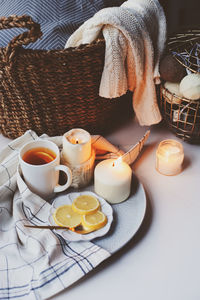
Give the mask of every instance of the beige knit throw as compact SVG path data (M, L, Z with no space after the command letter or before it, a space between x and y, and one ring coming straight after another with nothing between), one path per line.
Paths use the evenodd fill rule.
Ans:
M106 98L114 98L119 97L127 92L127 90L134 91L133 96L133 107L140 125L150 125L158 123L161 119L160 112L157 103L155 83L159 83L159 61L164 48L166 37L166 19L162 8L157 0L128 0L119 7L106 8L99 11L95 15L76 30L68 40L65 47L75 47L81 44L90 43L97 39L102 29L106 45L105 56L105 62L99 90L99 95Z

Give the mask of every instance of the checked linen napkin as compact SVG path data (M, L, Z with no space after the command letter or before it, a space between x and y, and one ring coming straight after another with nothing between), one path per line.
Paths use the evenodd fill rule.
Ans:
M37 225L46 225L50 204L31 192L27 187L18 170L18 153L23 144L39 137L32 131L27 131L24 135L9 143L0 153L0 299L24 299L28 300L37 299L46 299L54 295L72 284L94 268L104 260L110 256L109 252L90 242L68 242L52 231L48 230L25 228L23 225L29 223Z

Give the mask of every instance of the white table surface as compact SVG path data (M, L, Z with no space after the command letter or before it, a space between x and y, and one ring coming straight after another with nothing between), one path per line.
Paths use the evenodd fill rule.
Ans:
M51 298L57 300L103 300L111 299L120 300L124 299L147 300L200 300L200 286L199 282L200 274L200 150L200 145L191 145L182 141L163 126L157 125L151 127L151 134L142 153L132 167L134 171L146 190L148 204L146 216L140 229L130 242L114 255L100 265L81 280L58 295ZM182 142L185 154L184 169L179 175L169 177L159 174L155 169L155 153L160 140L172 138ZM110 142L116 145L120 145L122 149L127 150L143 136L147 128L139 126L136 122L131 120L128 124L106 136ZM3 147L10 140L0 135L0 146Z

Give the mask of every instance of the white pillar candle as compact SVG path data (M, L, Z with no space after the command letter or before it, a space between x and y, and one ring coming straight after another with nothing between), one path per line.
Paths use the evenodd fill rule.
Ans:
M119 159L108 159L99 163L96 167L94 173L94 189L97 194L101 196L106 200L111 203L119 203L123 201L128 198L131 189L131 185L132 171L129 165Z
M156 154L156 168L161 174L166 175L175 175L181 172L182 168L182 165L184 157L184 153L182 144L175 140L168 139L170 140L165 140L160 143L157 149Z
M90 134L86 131L80 128L76 128L66 132L63 136L63 149L62 153L64 160L73 166L73 165L77 165L81 164L85 162L90 158L91 154L91 138Z

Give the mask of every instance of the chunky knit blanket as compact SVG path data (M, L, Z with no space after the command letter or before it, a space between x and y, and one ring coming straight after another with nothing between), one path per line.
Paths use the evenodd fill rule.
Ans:
M161 118L160 112L157 103L155 83L159 83L159 61L165 45L166 35L166 21L163 9L157 0L128 0L119 7L107 8L101 10L76 30L68 40L65 47L74 47L94 41L102 31L105 41L106 46L105 55L105 62L99 90L99 96L107 98L114 98L119 97L127 92L127 90L133 91L133 107L140 125L151 125L160 122Z

